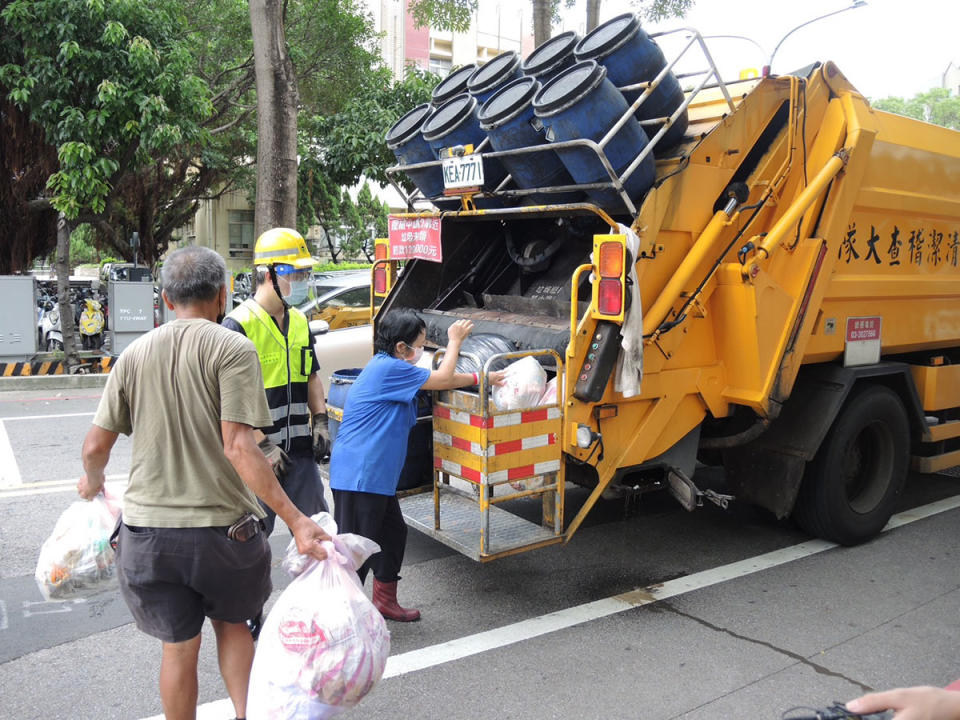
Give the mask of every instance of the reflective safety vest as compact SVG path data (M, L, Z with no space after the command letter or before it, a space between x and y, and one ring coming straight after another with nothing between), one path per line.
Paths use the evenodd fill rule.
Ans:
M312 367L311 341L308 322L304 314L295 308L289 308L287 336L283 334L271 315L250 297L228 315L240 325L256 347L261 365L267 401L274 424L268 428L260 428L269 440L289 452L298 450L312 452L312 439L308 401L308 378L317 368Z

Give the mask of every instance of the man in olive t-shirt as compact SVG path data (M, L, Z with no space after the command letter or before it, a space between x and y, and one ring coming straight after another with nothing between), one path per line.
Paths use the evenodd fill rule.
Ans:
M132 461L117 549L117 565L121 591L139 628L163 642L159 685L164 712L168 720L195 717L198 692L197 663L203 621L209 616L216 634L221 673L239 719L244 717L254 645L245 620L258 614L270 593L270 550L261 522L263 514L257 495L290 527L299 550L321 560L326 554L319 544L329 536L293 505L282 490L254 439L254 428L270 423L256 350L250 340L219 325L226 301L224 260L209 248L191 247L172 252L163 267L164 300L178 318L135 341L121 355L111 373L82 451L85 474L78 483L78 493L88 500L102 490L106 465L118 434L133 435Z

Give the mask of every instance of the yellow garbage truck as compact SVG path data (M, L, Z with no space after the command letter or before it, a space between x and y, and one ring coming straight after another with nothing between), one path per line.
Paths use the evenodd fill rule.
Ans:
M589 198L565 202L578 183L519 190L507 180L461 193L451 210L449 193L429 208L394 217L399 226L431 225L438 257L410 260L394 280L398 243L384 247L374 268L374 293L382 296L381 314L395 307L414 307L428 324L428 341L441 352L450 323L469 318L477 332L505 337L517 350L477 361L488 366L532 355L556 383L556 397L529 407L498 410L488 386L435 394L433 406L433 482L401 501L408 523L481 562L569 540L601 496L665 489L690 510L706 501L753 503L781 518L791 516L810 534L847 545L875 537L889 520L909 471L934 472L960 463L960 133L873 109L833 63L818 63L795 73L723 83L707 54L708 68L676 112L647 123L656 181L638 197L629 194L629 171L601 161L610 178L592 185L621 199L613 210ZM480 154L487 168L512 156L574 148L604 158L607 139L560 141L534 148L500 151L483 144L448 155ZM730 496L698 485L697 467L723 465ZM660 154L654 146L683 112L688 123L680 143ZM591 490L575 516L564 515L564 490L570 482ZM390 168L393 175L450 162L442 159ZM642 84L631 113L663 78ZM529 509L532 496L543 502L531 521ZM702 39L692 32L690 43L706 52Z

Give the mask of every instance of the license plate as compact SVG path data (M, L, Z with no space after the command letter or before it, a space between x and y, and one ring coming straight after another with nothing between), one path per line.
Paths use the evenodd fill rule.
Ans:
M451 157L443 160L442 165L445 189L452 190L467 188L480 188L484 182L483 162L481 154L470 154L457 157Z

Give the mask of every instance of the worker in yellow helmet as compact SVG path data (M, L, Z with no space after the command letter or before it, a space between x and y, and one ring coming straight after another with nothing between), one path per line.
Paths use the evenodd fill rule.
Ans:
M329 454L326 408L323 385L317 373L319 367L306 316L295 307L307 298L312 267L316 261L310 255L303 237L295 229L273 228L261 234L255 245L254 256L256 287L254 295L232 310L223 321L224 326L246 335L255 344L261 365L267 401L273 421L271 426L262 428L261 448L274 465L283 488L298 509L308 516L327 510L317 463ZM275 515L265 507L267 535L273 530Z

